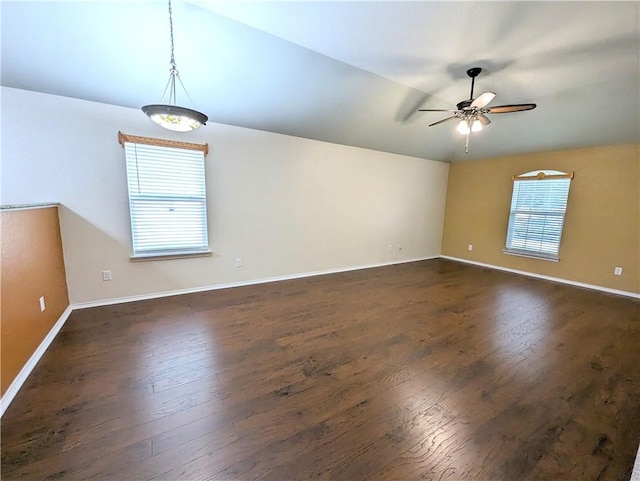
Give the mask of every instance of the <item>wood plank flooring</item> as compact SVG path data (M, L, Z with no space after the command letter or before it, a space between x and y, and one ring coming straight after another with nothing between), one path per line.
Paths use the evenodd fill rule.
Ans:
M438 259L427 261L75 311L1 420L2 479L180 480L185 479L242 480L628 480L640 440L640 303L634 300Z

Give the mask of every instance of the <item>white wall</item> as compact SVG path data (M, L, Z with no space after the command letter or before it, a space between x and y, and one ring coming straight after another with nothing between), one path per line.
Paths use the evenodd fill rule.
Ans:
M440 255L448 165L432 161L213 123L187 134L171 133L156 126L138 110L2 87L2 189L0 199L2 205L43 202L61 202L61 226L70 299L72 304L320 271L386 263ZM215 255L210 257L130 263L131 245L124 153L117 141L118 130L131 134L210 144L206 165L210 246ZM113 281L102 282L101 270L112 270ZM234 267L236 257L244 260L241 268Z

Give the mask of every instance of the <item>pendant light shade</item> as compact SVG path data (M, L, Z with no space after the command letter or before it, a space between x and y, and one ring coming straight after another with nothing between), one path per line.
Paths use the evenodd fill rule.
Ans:
M190 109L173 105L157 104L150 104L142 107L143 112L154 122L164 128L175 131L182 132L194 130L207 123L208 117L200 112Z
M142 111L155 123L166 129L174 131L182 132L194 130L205 124L208 118L205 114L195 110L175 105L176 101L176 79L189 99L189 95L181 81L174 57L174 50L173 29L171 0L168 0L171 46L170 75L162 97L161 102L169 91L169 104L152 104L143 106Z

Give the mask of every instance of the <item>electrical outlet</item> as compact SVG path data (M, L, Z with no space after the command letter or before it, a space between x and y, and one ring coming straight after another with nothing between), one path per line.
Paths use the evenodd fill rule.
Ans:
M111 281L112 279L112 275L110 270L103 270L102 273L102 277L103 281Z
M237 267L242 267L242 260L241 258L237 258L235 261L236 268Z
M473 250L473 246L472 244L468 244L468 250L471 251Z
M621 276L623 271L623 268L621 267L615 267L614 271L614 275L619 276Z
M39 299L39 303L41 312L44 312L46 308L45 304L45 300L44 296L41 296Z

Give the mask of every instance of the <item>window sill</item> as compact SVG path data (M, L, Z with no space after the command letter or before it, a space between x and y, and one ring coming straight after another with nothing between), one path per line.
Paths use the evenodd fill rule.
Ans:
M523 257L552 262L559 262L560 259L558 257L554 257L539 255L533 252L519 251L515 251L511 250L503 249L503 254L508 255Z
M161 260L181 259L185 258L198 257L207 257L212 256L212 252L209 250L205 251L191 252L171 252L160 254L161 253L142 255L135 255L130 257L130 262L141 262Z

